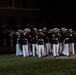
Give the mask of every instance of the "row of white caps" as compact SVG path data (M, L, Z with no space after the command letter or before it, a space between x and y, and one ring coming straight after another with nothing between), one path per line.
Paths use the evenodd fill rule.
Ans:
M53 31L58 30L59 31L61 29L61 30L65 30L66 31L67 30L72 31L72 29L68 29L64 27L63 28L58 29L60 28L58 28L49 29L49 31ZM25 30L18 29L19 32L23 32L24 31L28 32L32 31L28 28L23 29ZM38 28L33 28L33 30L38 31L36 30L40 31L47 30L47 28L43 28L37 29Z

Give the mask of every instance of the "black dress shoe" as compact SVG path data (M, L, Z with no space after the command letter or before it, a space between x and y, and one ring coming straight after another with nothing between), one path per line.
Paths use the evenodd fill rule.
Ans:
M70 57L70 55L69 55L66 57Z
M42 56L45 57L47 56Z
M56 58L56 56L53 57Z
M46 56L48 56L47 54Z

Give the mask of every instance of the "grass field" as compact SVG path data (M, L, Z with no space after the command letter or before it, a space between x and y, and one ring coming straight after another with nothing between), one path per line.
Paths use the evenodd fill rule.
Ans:
M21 56L17 57L13 54L6 54L4 55L0 55L0 75L76 75L76 60L75 60L70 59L66 60L63 59L63 60L52 58L54 59L48 58L43 58L45 57L40 58L36 57L23 57Z
M31 57L25 57L25 58L21 56L17 57L16 58L15 54L0 54L0 75L76 75L76 60L72 59L62 59L48 58L43 57L41 58L35 57L29 56Z
M28 57L18 56L18 57L13 54L15 51L15 47L13 48L5 47L7 48L1 48L0 46L0 52L3 52L1 53L0 54L0 75L76 75L76 60L74 59L61 59L49 58L41 57L42 58L35 57L31 57L33 56Z

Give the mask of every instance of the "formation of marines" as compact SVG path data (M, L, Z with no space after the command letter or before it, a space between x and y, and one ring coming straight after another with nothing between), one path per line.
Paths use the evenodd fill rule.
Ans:
M30 55L35 56L42 57L49 56L47 55L51 54L55 57L57 57L61 55L63 55L68 56L73 55L75 54L74 45L74 38L73 31L72 29L60 28L62 29L55 28L47 30L47 28L37 29L38 28L33 28L32 30L28 28L27 28L23 30L18 29L18 31L16 33L17 37L16 50L16 56L24 55L23 56L23 57L30 56Z
M34 56L43 57L47 56L51 54L55 57L57 57L61 55L63 55L68 56L73 55L75 54L74 45L74 34L73 29L68 29L64 27L62 28L58 29L60 28L46 29L48 28L39 28L41 29L33 28L34 29L26 28L22 30L20 29L16 30L18 31L10 30L10 31L6 29L3 31L3 33L9 36L10 36L10 40L8 40L12 43L10 45L12 48L13 44L13 39L11 38L16 37L16 40L14 39L16 42L15 41L16 47L16 56L24 56L22 57L31 56L29 55ZM3 37L4 44L5 46L6 42L5 37L4 39Z

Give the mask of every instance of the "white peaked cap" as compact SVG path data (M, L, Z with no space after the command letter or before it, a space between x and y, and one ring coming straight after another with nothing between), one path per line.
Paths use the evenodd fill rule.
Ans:
M40 31L42 31L42 29L37 30Z
M61 30L65 30L65 27L64 27L62 28L61 29Z
M29 32L32 30L28 29L28 33Z
M53 30L57 30L57 28L53 28Z
M37 28L34 28L32 29L37 31Z
M72 29L69 29L69 31L72 31Z
M23 32L23 30L19 29L18 28L18 32Z
M60 31L60 29L57 30Z
M64 29L67 30L69 29Z
M46 28L46 27L42 29L44 30L48 29Z
M27 32L27 29L24 29L25 32Z
M25 29L26 32L30 32L30 29L28 28Z

